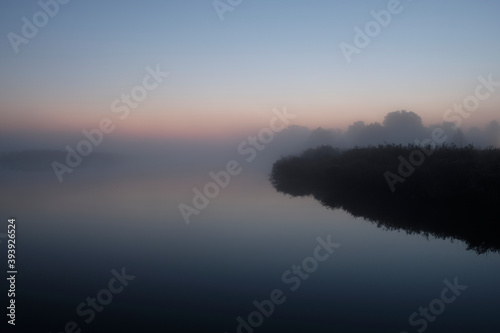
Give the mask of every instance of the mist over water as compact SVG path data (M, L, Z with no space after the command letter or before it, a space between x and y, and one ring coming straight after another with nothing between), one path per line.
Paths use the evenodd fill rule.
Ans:
M92 153L60 183L50 168L50 159L64 161L66 152L37 150L4 156L2 174L2 215L18 210L19 232L24 244L19 253L26 271L20 279L19 310L29 314L35 323L23 326L53 331L62 330L67 321L73 320L88 331L133 330L168 327L180 331L237 332L240 317L246 321L255 308L254 301L264 302L275 288L281 290L286 299L258 329L262 332L290 331L302 332L313 327L316 332L365 332L371 329L394 331L409 329L408 316L438 296L444 281L459 276L459 282L470 287L432 327L437 331L452 327L470 330L493 327L496 319L489 314L499 306L500 292L495 286L500 275L498 254L477 256L468 251L465 243L386 230L340 210L329 210L310 197L294 198L276 192L268 180L273 163L281 157L299 153L308 147L332 142L332 131L292 126L281 132L262 150L255 149L255 160L246 161L252 154L239 154L238 146L247 141L248 137L222 143L196 142L114 147L103 145L109 151ZM229 160L237 160L242 169L219 194L186 225L178 207L180 203L193 204L194 188L200 189L213 180L208 173L224 170ZM88 297L97 293L113 275L110 270L123 268L136 279L87 325L75 308ZM318 237L329 237L341 246L306 279L300 279L300 288L292 290L294 283L283 278L283 273L312 254ZM340 136L346 141L370 130L356 124ZM430 128L420 127L424 139ZM31 167L17 168L27 162ZM480 301L483 307L473 306Z

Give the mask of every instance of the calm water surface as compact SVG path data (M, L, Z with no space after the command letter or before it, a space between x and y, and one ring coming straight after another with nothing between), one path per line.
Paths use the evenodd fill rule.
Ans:
M425 328L425 332L500 332L498 313L500 306L500 255L493 253L478 255L461 243L384 230L365 220L323 207L312 198L294 198L277 193L268 182L266 173L246 171L232 179L230 185L186 226L176 205L191 202L193 186L202 187L208 180L208 171L186 172L180 170L138 169L132 172L75 173L74 177L60 185L51 174L2 172L1 215L5 220L11 215L17 218L18 275L17 316L18 327L30 331L63 332L67 322L74 321L83 332L137 332L146 330L185 332L238 332L238 316L249 322L248 316L257 309L252 302L268 300L272 290L281 289L283 303L275 306L272 314L255 328L240 328L239 332L412 332ZM136 277L87 323L76 311L78 305L108 286L112 268ZM298 285L282 279L284 273L314 254L318 237L329 238L339 246L325 261L318 263ZM412 327L408 317L441 296L445 278L452 283L455 279L468 288L442 309L437 301L432 303L439 314L428 319L418 313Z

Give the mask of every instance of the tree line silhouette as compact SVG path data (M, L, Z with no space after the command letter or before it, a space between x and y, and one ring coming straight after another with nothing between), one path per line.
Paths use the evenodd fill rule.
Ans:
M355 216L364 218L390 230L402 229L409 233L415 233L462 240L472 249L480 253L500 250L500 239L494 231L500 215L500 149L494 148L478 149L470 145L463 147L447 144L435 147L426 147L433 152L398 188L394 193L388 188L384 173L388 170L397 170L400 156L409 156L412 151L423 148L415 145L387 144L375 146L360 147L344 150L326 145L306 150L301 155L284 157L274 163L269 179L277 191L295 196L312 196L328 207L335 209L341 208Z

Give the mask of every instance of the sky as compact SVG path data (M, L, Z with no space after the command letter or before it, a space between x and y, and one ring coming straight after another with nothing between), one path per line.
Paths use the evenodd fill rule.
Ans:
M104 117L111 118L116 125L115 134L135 138L221 138L250 132L268 125L274 108L284 108L296 116L295 124L309 127L346 128L355 121L381 122L387 113L397 110L414 111L422 117L424 124L442 123L445 111L474 92L480 75L500 81L499 2L491 0L469 1L402 0L389 22L370 38L370 43L347 61L340 45L346 43L355 46L356 26L364 31L368 22L373 21L372 11L388 10L390 1L362 1L292 0L260 1L244 0L224 13L218 13L212 0L86 1L73 0L66 4L59 4L59 9L35 35L13 48L12 33L23 36L24 16L31 24L42 9L39 2L24 1L1 1L0 7L0 130L4 136L23 137L52 136L75 133L96 127ZM121 120L112 107L113 102L142 84L149 67L169 74ZM500 88L487 99L482 101L472 116L464 121L464 126L482 125L493 119L500 119ZM218 2L229 7L227 0ZM43 4L55 0L41 0Z

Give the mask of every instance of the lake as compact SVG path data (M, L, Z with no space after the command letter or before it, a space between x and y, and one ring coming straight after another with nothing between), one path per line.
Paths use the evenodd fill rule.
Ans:
M199 214L193 216L188 226L177 208L180 203L191 204L194 186L200 188L210 180L208 172L224 166L202 165L191 169L159 166L101 170L79 169L62 184L51 174L2 171L1 211L4 219L14 215L17 220L17 245L16 320L19 329L53 332L116 332L123 331L222 332L492 332L498 332L500 328L497 312L500 307L500 255L495 253L478 254L467 249L464 243L385 230L361 218L355 218L343 211L327 209L311 197L293 197L276 192L268 180L268 173L259 169L244 168ZM90 305L95 297L102 303Z

